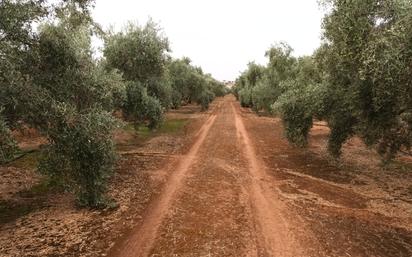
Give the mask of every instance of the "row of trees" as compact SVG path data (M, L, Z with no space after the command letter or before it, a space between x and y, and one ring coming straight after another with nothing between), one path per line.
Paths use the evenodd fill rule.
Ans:
M90 12L94 1L86 0L45 1L41 0L2 0L0 7L0 162L4 162L13 158L18 149L10 131L24 125L35 128L50 141L39 166L40 171L48 175L52 183L69 186L78 196L80 205L99 207L107 203L104 193L107 180L112 172L115 159L115 148L112 138L113 130L119 127L122 122L114 117L114 111L121 111L126 119L138 124L145 123L153 130L160 125L165 111L190 102L200 103L205 110L215 96L224 94L224 86L197 67L192 66L188 58L175 60L169 56L169 43L156 24L150 21L144 26L129 24L121 33L105 32L93 21ZM91 41L93 36L102 38L105 43L102 58L95 59Z
M326 120L331 130L328 146L329 152L335 157L339 157L343 143L352 136L359 136L368 146L376 148L384 162L390 161L401 149L411 149L412 140L412 2L402 0L370 0L360 1L328 0L321 3L329 10L323 21L323 43L312 56L296 58L291 55L293 49L284 43L272 47L265 55L270 59L267 67L251 63L237 80L235 91L243 106L253 107L257 111L264 110L279 114L282 118L287 139L298 146L306 146L308 135L314 119Z

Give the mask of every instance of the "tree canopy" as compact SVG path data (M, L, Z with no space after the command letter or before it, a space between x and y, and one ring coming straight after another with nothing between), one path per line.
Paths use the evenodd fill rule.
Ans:
M186 59L181 73L178 66L181 61L172 59L169 55L169 42L158 25L151 21L142 26L131 23L120 32L105 32L93 19L90 12L94 2L87 0L46 1L42 0L5 0L0 2L0 122L0 163L11 160L19 150L11 132L22 125L37 129L49 142L44 148L38 171L48 175L51 184L68 186L77 196L79 204L92 207L106 206L110 201L104 194L108 179L114 168L116 158L113 131L123 123L112 114L117 111L121 111L126 115L124 120L146 125L151 129L157 129L161 124L164 112L172 106L176 108L191 101L201 104L202 108L206 109L215 96L224 93L223 85L190 64ZM92 44L92 35L104 40L103 58L95 59Z
M328 146L329 152L336 157L340 156L342 144L349 138L358 135L368 146L375 147L384 161L390 161L399 150L411 148L412 139L412 80L411 73L412 53L412 2L402 0L375 0L359 1L330 0L321 2L330 10L323 20L323 43L313 55L299 58L294 57L292 48L285 43L281 43L271 48L266 52L269 62L267 66L257 69L257 64L249 64L248 68L237 80L235 92L239 97L242 105L253 107L257 112L262 110L278 113L283 119L286 137L293 143L304 147L307 143L307 137L314 118L326 120L331 130Z

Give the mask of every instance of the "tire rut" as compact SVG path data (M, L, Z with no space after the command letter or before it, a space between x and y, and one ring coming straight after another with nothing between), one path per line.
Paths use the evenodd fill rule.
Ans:
M141 226L132 233L127 240L115 247L111 257L178 256L184 257L194 256L245 256L249 257L266 256L307 256L298 242L291 224L287 217L290 213L273 189L273 177L267 174L265 165L258 157L241 117L239 107L235 106L233 97L220 98L209 113L211 115L197 134L195 142L188 152L178 163L177 167L168 167L168 171L175 169L169 177L162 192L148 210Z
M199 150L203 143L210 129L213 125L216 118L216 114L212 114L198 132L197 138L187 154L178 161L178 165L170 176L162 192L158 198L149 208L141 226L130 235L127 240L120 244L113 247L109 255L113 257L135 257L148 256L156 238L156 234L167 212L181 187L190 167L193 163Z
M261 181L271 180L266 173L266 168L262 162L257 156L241 117L238 113L232 102L231 107L235 117L236 133L242 147L244 155L248 162L250 177L247 187L250 197L258 234L261 240L258 240L260 249L259 256L280 256L284 257L293 256L306 256L290 230L288 222L282 214L284 210L283 204Z

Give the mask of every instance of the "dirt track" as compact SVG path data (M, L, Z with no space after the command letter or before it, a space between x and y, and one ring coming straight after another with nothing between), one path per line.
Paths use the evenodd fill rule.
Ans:
M130 235L116 243L108 256L115 257L154 256L412 256L412 235L410 225L411 217L408 213L403 217L390 217L368 211L366 197L331 180L307 174L311 172L338 174L326 161L308 157L299 150L294 149L287 145L279 132L280 128L266 128L259 118L243 111L232 95L218 100L213 107L210 116L198 133L191 148L174 163L164 168L164 173L169 174L168 181L158 198L150 206L140 226L133 230Z

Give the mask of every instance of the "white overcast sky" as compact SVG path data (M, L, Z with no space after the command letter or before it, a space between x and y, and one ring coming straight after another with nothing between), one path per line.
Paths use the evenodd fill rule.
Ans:
M112 25L118 30L131 20L143 25L150 17L162 27L171 44L172 56L177 57L188 56L195 65L201 66L204 71L213 75L217 80L234 80L245 69L248 62L255 61L262 64L266 63L265 52L274 42L286 41L294 48L296 56L310 54L320 45L321 21L324 13L315 0L210 0L204 1L182 0L97 0L93 14L95 20L106 28Z

